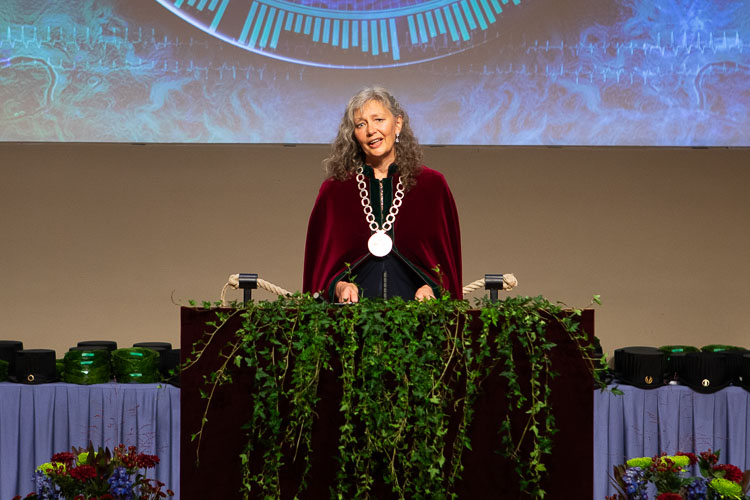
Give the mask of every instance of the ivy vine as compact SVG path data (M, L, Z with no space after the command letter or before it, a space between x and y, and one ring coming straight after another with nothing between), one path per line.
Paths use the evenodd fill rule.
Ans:
M545 338L549 322L558 322L577 346L582 357L588 361L593 378L598 381L599 366L588 338L579 326L580 309L565 309L542 298L517 297L495 302L481 300L476 303L481 328L473 327L470 303L445 297L431 301L363 300L356 305L338 306L317 301L308 295L298 294L276 300L235 304L229 309L216 309L216 321L209 323L209 331L195 344L183 370L195 364L229 319L239 315L242 321L234 336L222 347L220 368L203 376L205 408L201 426L192 436L199 444L216 387L232 382L232 367L240 367L253 377L252 414L246 426L248 439L241 457L244 497L280 498L281 494L281 469L293 461L302 472L297 496L304 494L311 469L312 435L321 373L340 367L342 425L339 429L337 476L330 497L344 499L371 498L374 483L384 483L397 498L455 498L454 487L463 472L462 453L472 447L468 434L474 413L474 404L489 373L498 373L507 381L508 415L498 424L502 437L497 449L514 462L521 490L537 499L546 495L542 485L556 427L551 404L549 379L554 376L549 352L556 346ZM516 356L524 356L524 373L520 373ZM523 424L519 427L517 415L523 415Z

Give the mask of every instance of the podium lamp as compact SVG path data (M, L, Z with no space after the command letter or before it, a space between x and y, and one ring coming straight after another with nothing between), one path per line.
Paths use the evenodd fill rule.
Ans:
M243 289L243 301L246 303L252 300L252 290L257 288L258 278L258 274L254 273L239 273L238 284L239 288Z
M503 287L503 274L485 274L485 289L490 291L490 300L494 302L498 301L498 290L501 290Z

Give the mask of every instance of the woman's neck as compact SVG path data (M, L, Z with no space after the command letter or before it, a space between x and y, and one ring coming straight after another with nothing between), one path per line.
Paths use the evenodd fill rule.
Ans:
M389 169L390 164L381 164L380 166L376 167L373 166L373 174L375 178L379 180L384 179L388 177Z
M372 168L374 177L379 180L384 179L388 177L390 166L396 161L395 152L391 152L391 154L379 157L372 157L366 158L366 164Z

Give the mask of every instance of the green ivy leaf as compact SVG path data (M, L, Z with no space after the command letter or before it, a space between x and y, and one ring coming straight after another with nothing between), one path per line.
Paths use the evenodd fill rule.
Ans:
M206 324L211 330L194 346L190 356L196 361L232 318L237 318L241 325L220 350L221 369L205 376L199 394L207 401L201 428L205 427L214 387L232 381L230 366L242 367L243 361L252 377L252 414L245 427L249 439L240 457L245 490L258 497L279 497L279 474L291 450L303 471L298 496L304 496L312 449L311 434L319 398L317 388L322 372L340 365L342 393L339 409L343 421L337 446L339 470L332 490L337 498L367 498L375 481L383 481L398 498L456 498L452 488L463 472L462 452L473 449L468 434L484 378L496 372L507 381L508 410L527 419L523 433L511 425L509 416L498 424L502 444L499 451L514 462L523 492L541 499L545 493L540 484L547 471L544 460L550 453L556 423L549 405L549 381L555 376L549 354L557 345L545 338L549 323L556 322L580 345L582 356L588 355L586 337L579 332L580 309L565 309L540 297L512 297L498 302L479 301L481 330L469 332L469 302L451 300L447 294L434 301L364 300L347 307L333 307L300 293L271 302L251 302L220 310L215 303L216 318ZM523 355L527 364L523 377L516 364L516 356ZM449 414L458 419L458 427L449 432ZM200 441L200 431L190 438ZM455 441L446 444L449 434Z

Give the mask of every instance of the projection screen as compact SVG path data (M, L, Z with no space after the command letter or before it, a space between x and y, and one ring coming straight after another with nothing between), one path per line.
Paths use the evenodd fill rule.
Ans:
M179 143L325 143L332 139L348 98L362 86L376 84L387 87L402 103L422 144L489 145L749 146L750 128L750 8L745 1L627 0L93 0L4 0L0 5L0 141Z

